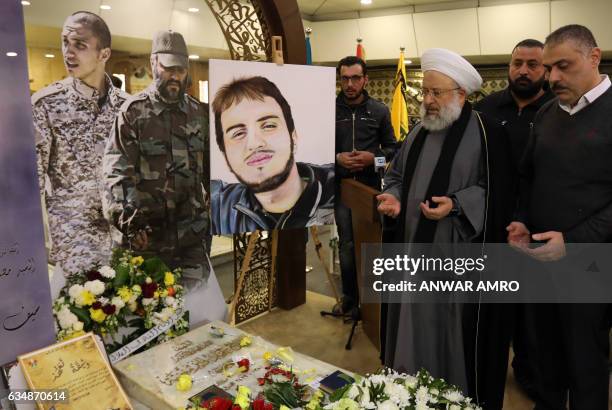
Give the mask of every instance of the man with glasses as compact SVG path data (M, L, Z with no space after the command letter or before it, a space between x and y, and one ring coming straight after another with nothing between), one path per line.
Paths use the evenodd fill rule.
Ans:
M334 313L347 315L358 303L358 291L355 261L351 210L341 203L340 187L342 179L351 178L379 190L380 186L380 178L374 168L374 157L384 157L388 162L392 159L396 149L396 145L389 110L383 103L370 97L365 89L368 82L367 67L363 60L354 56L348 56L339 61L337 70L340 81L341 91L336 100L336 188L335 219L338 230L343 299L334 309Z
M396 221L394 229L384 236L385 242L427 244L452 244L494 242L505 242L507 221L511 219L513 208L512 193L505 188L513 183L506 136L501 125L475 113L466 97L481 88L482 80L475 68L460 55L445 49L429 49L421 56L423 75L422 87L421 122L415 126L405 140L385 176L385 191L378 196L380 213ZM383 305L381 327L382 358L384 365L413 374L423 368L455 385L489 409L502 408L508 355L509 341L498 338L504 313L494 305L466 304L450 300L439 304L397 303Z
M514 165L518 168L520 160L524 152L536 112L548 101L554 97L546 82L546 70L543 64L543 52L544 44L534 39L526 39L518 43L513 49L508 71L508 88L492 94L475 104L475 109L484 113L504 124L509 136ZM532 305L516 305L514 330L510 324L507 329L512 332L514 357L512 363L515 379L530 397L535 398L537 393L535 382L534 363L536 356L535 328L530 313Z

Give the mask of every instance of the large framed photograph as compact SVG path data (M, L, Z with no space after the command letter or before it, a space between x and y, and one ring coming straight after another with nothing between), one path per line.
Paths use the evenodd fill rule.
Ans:
M334 194L335 116L335 70L330 67L322 67L222 60L210 60L211 222L213 234L231 234L261 230L301 228L333 223Z

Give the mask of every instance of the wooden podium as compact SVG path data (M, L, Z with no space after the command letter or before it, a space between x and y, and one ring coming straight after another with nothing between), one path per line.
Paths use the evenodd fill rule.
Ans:
M377 210L377 202L376 197L380 192L366 185L351 179L342 179L341 186L341 199L344 205L351 209L352 217L353 236L355 249L355 258L358 283L360 288L363 281L363 274L361 271L361 243L381 243L382 233L381 217ZM362 326L366 334L380 352L380 303L361 303L361 312Z

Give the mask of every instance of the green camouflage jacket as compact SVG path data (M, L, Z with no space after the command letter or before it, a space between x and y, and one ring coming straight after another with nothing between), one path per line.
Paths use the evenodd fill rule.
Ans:
M209 169L208 107L186 94L179 104L170 105L161 100L152 85L124 103L113 126L103 160L103 170L106 189L103 201L105 215L111 225L111 234L116 245L129 246L130 238L139 230L147 230L148 244L145 254L160 256L165 262L173 267L201 266L210 243L208 203Z

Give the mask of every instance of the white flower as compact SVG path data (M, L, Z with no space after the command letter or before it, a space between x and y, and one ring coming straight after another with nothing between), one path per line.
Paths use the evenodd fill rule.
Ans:
M416 403L415 410L434 410L428 406L426 400L425 402L421 401L417 401Z
M97 279L95 280L86 282L84 286L85 290L89 290L92 294L97 295L95 296L100 295L104 292L105 288L105 284L101 281Z
M145 281L147 284L151 284L152 283L152 279L151 277L147 277L145 280Z
M463 400L464 398L462 394L458 391L448 391L443 394L444 398L451 402L459 402Z
M147 306L153 303L156 300L153 298L143 298L142 300L142 304L143 306Z
M99 273L104 277L108 279L113 279L116 275L116 273L114 269L109 266L104 266L99 269Z
M347 397L354 400L359 394L359 391L356 385L354 383L349 389L347 392L346 397Z
M116 307L117 311L122 309L125 305L121 297L117 296L116 296L114 297L113 297L110 303Z
M69 295L73 301L74 300L75 300L81 293L84 289L83 286L76 284L74 285L72 285L69 290Z
M110 303L108 302L110 302L108 298L104 297L100 297L99 299L98 297L98 303L99 301L102 305L106 305Z
M61 329L68 329L72 328L74 324L78 322L78 319L76 315L70 311L65 304L60 310L57 315L58 321Z
M452 404L451 406L450 404L449 410L461 410L461 407L460 406L456 404Z
M79 321L78 321L72 325L74 331L79 331L83 330L84 325L83 322Z
M364 388L361 399L359 403L360 407L366 409L375 409L376 405L372 402L370 400L370 393L368 388Z
M434 396L439 394L439 390L434 388L430 390L431 395L435 395Z
M167 322L169 319L174 313L174 309L169 307L166 307L160 312L155 313L154 315L159 321L161 323Z
M137 310L138 306L136 302L130 300L128 303L128 308L131 312L135 312Z
M410 396L409 392L406 390L404 386L393 382L390 382L385 385L384 393L392 399L395 403L399 403L401 407L405 407L408 403Z
M386 401L378 405L378 410L399 410L399 408L390 400L386 400Z
M417 386L418 380L417 378L411 375L407 375L405 381L405 386L412 389L413 388Z
M415 397L417 401L422 401L426 403L429 401L430 397L427 387L423 386L422 386L418 388L416 392Z
M176 308L177 303L178 304L177 300L173 297L171 296L167 296L165 299L165 305L167 306Z
M372 375L369 379L372 383L376 385L381 384L384 382L386 382L385 376L383 375Z

